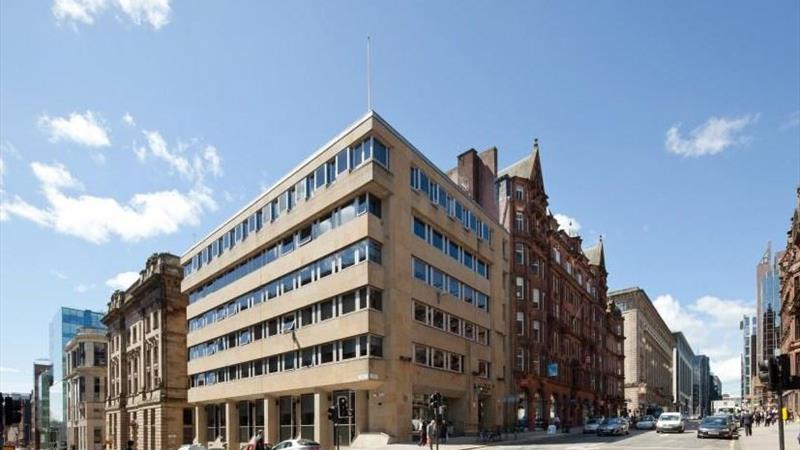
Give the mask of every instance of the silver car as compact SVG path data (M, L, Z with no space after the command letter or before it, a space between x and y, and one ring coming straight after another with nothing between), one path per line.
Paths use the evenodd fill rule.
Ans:
M602 421L598 428L597 433L599 435L625 435L629 434L629 425L627 420L621 417L612 417L606 419Z
M657 433L668 432L676 432L683 433L686 428L686 422L685 418L681 413L675 412L665 412L660 415L656 424L656 429Z
M651 415L645 416L636 423L636 429L641 430L650 430L654 429L656 425L656 421L655 417Z
M320 450L320 444L314 441L306 439L289 439L281 442L272 447L271 450Z
M599 426L603 419L601 418L587 418L583 426L583 433L596 433Z

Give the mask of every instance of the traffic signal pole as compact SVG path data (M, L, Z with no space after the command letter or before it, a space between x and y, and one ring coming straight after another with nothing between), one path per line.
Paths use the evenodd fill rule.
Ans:
M780 388L777 392L778 400L778 405L779 409L778 414L779 418L778 419L779 443L779 450L785 450L784 434L783 405L783 392Z

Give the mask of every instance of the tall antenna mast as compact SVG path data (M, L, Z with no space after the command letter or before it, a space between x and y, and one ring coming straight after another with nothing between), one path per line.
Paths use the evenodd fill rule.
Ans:
M369 34L367 37L367 94L368 112L372 110L371 87L371 40Z

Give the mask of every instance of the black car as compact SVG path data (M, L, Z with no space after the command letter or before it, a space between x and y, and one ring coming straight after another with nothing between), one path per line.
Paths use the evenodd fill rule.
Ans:
M736 427L735 425L729 416L710 416L703 419L698 428L697 435L698 439L711 437L716 438L732 438L736 437Z

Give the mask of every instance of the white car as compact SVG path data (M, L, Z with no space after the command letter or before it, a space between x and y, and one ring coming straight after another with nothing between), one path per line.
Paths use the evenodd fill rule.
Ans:
M603 419L601 418L587 418L583 426L583 433L596 433L599 426Z
M665 412L660 415L656 424L656 429L657 433L668 432L678 432L683 433L686 429L686 421L684 417L681 413L673 412Z
M272 447L271 450L320 450L320 444L314 441L306 439L289 439L281 442Z
M207 447L202 446L198 444L187 444L178 448L178 450L208 450Z
M648 415L640 419L636 424L636 429L641 430L650 430L654 429L656 425L656 418L650 415Z

